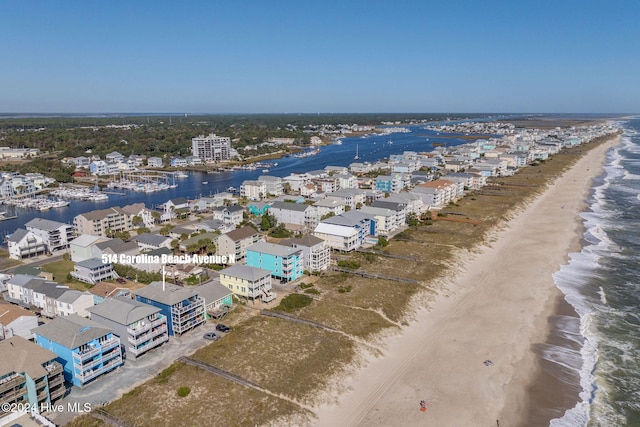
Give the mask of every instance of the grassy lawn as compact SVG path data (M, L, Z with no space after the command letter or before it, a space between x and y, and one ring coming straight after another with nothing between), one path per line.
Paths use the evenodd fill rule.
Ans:
M67 285L71 288L83 291L90 287L90 285L84 283L74 279L69 280L68 275L74 268L74 263L70 260L61 260L41 265L42 270L53 274L53 281L58 282L56 283Z

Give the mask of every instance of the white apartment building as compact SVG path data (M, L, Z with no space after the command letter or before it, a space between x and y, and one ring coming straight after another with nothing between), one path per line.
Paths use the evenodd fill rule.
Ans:
M194 157L198 157L204 161L220 161L230 159L231 142L230 138L218 136L214 134L211 134L207 136L201 135L192 139L192 153Z

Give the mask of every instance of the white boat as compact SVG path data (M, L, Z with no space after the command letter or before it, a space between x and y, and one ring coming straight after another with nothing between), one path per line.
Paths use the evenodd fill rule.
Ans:
M354 160L358 160L359 159L358 150L358 145L356 145L356 153L354 159Z
M208 184L208 181L202 181L202 184L206 184L204 185Z
M269 169L262 169L263 174L264 173L268 173L269 171Z

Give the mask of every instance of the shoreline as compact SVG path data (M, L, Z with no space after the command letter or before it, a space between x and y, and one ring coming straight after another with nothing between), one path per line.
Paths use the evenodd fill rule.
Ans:
M564 296L555 285L552 275L568 260L569 253L579 250L584 228L579 214L584 211L594 178L601 174L606 152L620 141L619 135L593 148L523 208L514 212L510 219L489 236L482 247L456 255L456 274L447 280L431 309L421 308L401 334L387 339L383 357L365 356L365 366L344 382L348 392L336 397L337 403L317 407L318 425L420 425L426 422L436 425L524 425L530 423L529 411L536 411L534 396L543 397L550 385L532 351L536 344L546 342L550 332L549 319L568 308L556 302ZM560 416L579 400L579 390L564 389L552 402L562 399ZM428 410L421 413L418 404L422 400L427 400ZM491 360L494 364L486 366L484 360Z

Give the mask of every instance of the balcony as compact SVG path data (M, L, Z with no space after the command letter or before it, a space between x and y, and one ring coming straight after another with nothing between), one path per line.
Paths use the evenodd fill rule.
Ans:
M80 371L83 371L94 367L97 366L102 363L102 357L98 357L98 358L89 361L81 362L79 363L74 361L74 368L76 368Z
M122 356L115 358L103 365L103 367L102 372L106 372L119 366L122 365Z
M0 382L0 393L7 390L17 387L25 383L26 381L25 377L15 374L8 377L3 378Z
M202 309L203 305L203 303L201 299L197 298L197 299L191 301L187 304L179 306L172 306L171 310L172 314L176 315L180 315L187 312L198 308Z
M100 342L100 344L102 347L102 351L105 352L114 347L115 346L119 346L121 341L117 338L112 338L107 340Z
M102 367L101 367L94 370L86 371L88 372L75 373L75 377L79 379L82 383L85 383L95 378L103 373L104 371Z
M61 397L65 394L66 390L64 386L62 386L54 390L50 391L49 396L51 401L53 401L56 399Z
M102 351L100 347L93 346L88 348L81 351L75 352L73 352L73 358L79 362L81 363L85 360L98 354Z
M136 346L155 337L159 335L165 334L167 332L167 328L166 323L159 327L144 334L140 335L136 337L128 336L128 342L134 346Z
M49 388L50 390L58 385L63 383L64 381L64 379L62 375L60 375L50 380L49 381Z
M44 366L44 368L48 371L48 375L50 378L62 372L63 368L62 364L59 363L55 361L51 363Z
M164 335L157 338L142 346L138 347L129 347L129 351L137 357L138 356L147 351L160 345L169 340L168 335Z
M161 325L166 324L166 320L164 316L160 316L160 317L150 322L147 319L147 323L145 325L133 328L127 328L128 335L134 336L139 335L143 333L148 331L153 328Z
M4 402L14 402L19 400L23 397L27 395L28 391L26 387L20 387L20 388L2 393L0 399Z

